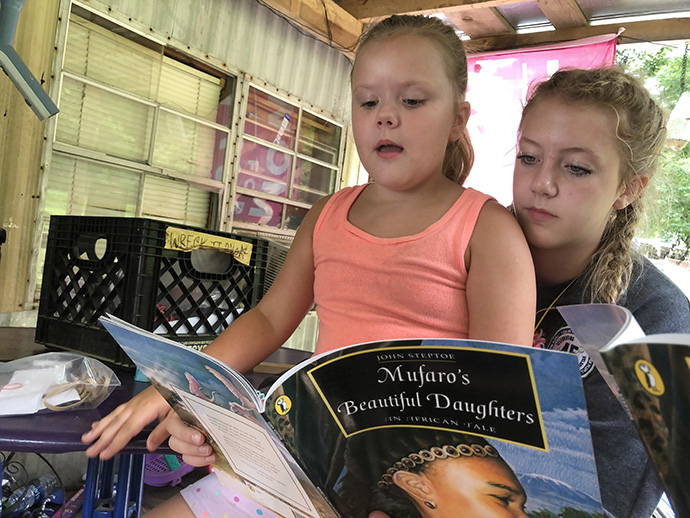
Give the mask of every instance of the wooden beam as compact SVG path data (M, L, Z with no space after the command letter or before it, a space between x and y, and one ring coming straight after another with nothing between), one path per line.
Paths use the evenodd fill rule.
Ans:
M537 0L537 3L544 14L549 20L553 26L557 29L573 27L579 27L588 25L588 21L579 6L575 0Z
M272 9L302 25L309 33L321 40L333 46L348 56L352 56L363 27L362 23L344 9L331 0L279 0L263 0L261 1Z
M0 264L0 313L18 312L31 309L24 303L32 300L34 294L28 293L34 227L40 190L39 184L44 168L41 159L46 121L41 122L26 104L23 97L6 75L0 74L0 154L0 224L7 230L7 241L2 247L2 260ZM27 2L19 16L14 43L14 48L32 73L48 92L51 81L51 66L59 0L48 0L44 2Z
M450 12L488 8L511 4L526 2L532 0L336 0L339 6L360 20L365 20L397 14L424 14L442 11L446 14Z
M528 34L503 35L499 36L480 38L470 41L466 48L472 52L514 49L575 40L588 37L617 32L622 27L626 28L620 38L630 38L643 41L667 41L681 39L687 39L690 34L690 18L671 19L592 26Z
M505 18L494 8L485 8L472 10L448 12L446 15L447 19L471 38L476 38L505 34L514 34L515 30Z

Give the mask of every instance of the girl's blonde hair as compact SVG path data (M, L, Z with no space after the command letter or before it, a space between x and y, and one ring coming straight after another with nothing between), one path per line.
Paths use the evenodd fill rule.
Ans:
M530 94L522 118L537 101L547 98L556 98L568 102L595 105L614 110L617 118L616 136L619 142L619 152L621 159L620 186L625 186L637 176L651 177L656 170L665 139L666 133L664 114L638 79L614 67L592 69L566 69L556 72L548 80L537 85ZM632 242L636 228L644 213L643 200L641 194L625 208L612 211L602 236L600 243L585 272L586 288L584 294L589 293L590 302L617 302L626 290L630 282L634 258Z
M468 75L466 53L462 42L453 28L437 18L418 15L394 15L379 22L370 28L361 36L358 48L358 52L370 42L380 41L398 36L411 34L423 37L435 43L441 53L445 66L446 73L455 87L456 100L458 104L464 100L467 88ZM474 154L467 129L465 128L462 137L454 142L449 142L446 148L443 166L444 175L459 184L463 184L473 164Z

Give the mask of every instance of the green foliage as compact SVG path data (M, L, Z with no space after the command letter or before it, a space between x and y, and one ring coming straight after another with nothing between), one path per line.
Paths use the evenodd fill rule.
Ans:
M656 229L657 235L686 250L690 250L690 149L687 145L681 152L666 151L662 157L661 166L663 173L660 177L656 187L657 197L656 209L657 222ZM687 253L682 253L678 258L682 260L686 258Z
M563 507L559 515L562 518L592 518L594 515L591 513L576 509L568 507Z
M549 510L541 508L541 509L528 513L529 518L603 518L602 513L592 513L568 507L563 507L559 513L557 514Z
M530 518L559 518L557 517L559 516L551 511L544 509L540 509L536 511L534 511L529 513Z
M659 170L648 187L647 199L648 213L645 237L658 237L670 242L674 247L690 251L690 145L679 151L666 149L661 157ZM629 72L643 80L653 96L669 114L681 95L681 79L683 63L683 56L672 56L669 47L660 46L658 51L651 52L628 49L618 51L616 61ZM690 70L687 70L684 90L690 90ZM675 256L682 260L687 252L682 252Z
M616 58L617 63L622 66L629 72L643 80L661 106L670 111L681 95L682 56L672 56L669 47L660 46L658 51L654 53L631 49L625 49L618 52ZM686 90L690 89L690 74L686 74Z

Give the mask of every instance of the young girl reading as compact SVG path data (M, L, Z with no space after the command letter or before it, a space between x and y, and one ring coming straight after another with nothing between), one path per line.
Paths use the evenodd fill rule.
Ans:
M534 89L523 111L514 176L514 211L528 241L536 269L538 298L535 345L578 353L580 360L603 504L607 512L616 517L650 516L659 500L661 489L645 450L629 418L554 307L561 305L595 302L616 303L630 309L646 333L690 332L690 308L687 297L650 262L634 250L632 241L636 225L642 215L642 194L655 171L666 133L663 113L638 80L614 68L591 70L561 70Z
M256 307L235 321L204 351L241 371L249 370L284 343L315 301L320 322L317 353L365 341L401 338L438 337L482 339L526 345L531 344L536 284L528 247L514 217L491 198L461 185L471 166L472 155L465 127L471 109L464 99L468 74L462 42L451 28L437 19L418 16L394 16L376 25L361 41L352 73L352 124L359 157L374 182L342 190L315 205L301 224L283 268L272 287ZM101 420L83 437L89 457L111 458L135 434L156 418L180 424L156 390L148 389ZM172 447L186 454L185 461L199 465L211 462L210 450L199 433L190 429L170 441ZM148 446L154 450L168 435L165 421L149 435Z

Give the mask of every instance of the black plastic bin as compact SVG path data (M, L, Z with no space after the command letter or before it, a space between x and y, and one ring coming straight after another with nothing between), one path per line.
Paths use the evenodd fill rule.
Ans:
M133 367L132 363L97 320L100 316L109 313L140 327L193 347L201 348L214 339L229 323L258 302L262 295L268 252L268 242L262 239L142 218L66 216L51 216L35 339L50 348L75 351L118 365ZM213 243L214 250L184 251L166 248L166 231L173 232L174 241L194 234L197 242ZM232 255L221 251L225 239L231 239L251 245L249 265L243 264Z

